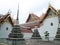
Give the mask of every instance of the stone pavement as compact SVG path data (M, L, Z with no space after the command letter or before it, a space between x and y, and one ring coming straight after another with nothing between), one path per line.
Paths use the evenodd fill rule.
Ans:
M28 45L60 45L60 41L59 43L56 41L57 42L53 41L48 41L50 42L46 41L31 41L33 42L29 41L27 41L29 42L25 44Z
M37 42L39 43L35 42L33 44L33 42L25 44L19 44L22 45L60 45L60 44L56 43L50 42L41 41L43 42ZM6 45L8 44L0 43L0 45Z
M60 45L60 41L41 41L41 40L26 40L27 41L17 42L17 45ZM12 45L12 43L9 41L5 43L5 42L0 42L0 45ZM8 42L10 42L8 43ZM10 43L11 43L11 44Z

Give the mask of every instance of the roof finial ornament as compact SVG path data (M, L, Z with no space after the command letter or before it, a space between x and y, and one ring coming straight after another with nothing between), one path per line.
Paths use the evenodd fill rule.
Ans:
M11 14L10 8L8 11L8 14Z
M16 23L19 24L19 18L18 20L19 14L19 3L18 6L17 13L17 17L16 21L17 19Z
M51 8L52 7L49 1L49 8Z

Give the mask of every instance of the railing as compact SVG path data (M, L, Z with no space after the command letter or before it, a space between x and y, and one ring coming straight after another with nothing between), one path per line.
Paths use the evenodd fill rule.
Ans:
M25 39L24 41L20 40L22 41L14 40L14 37L13 39L12 37L13 40L7 40L7 38L0 38L0 45L53 45L51 44L56 45L54 44L58 45L59 44L60 45L60 41L52 40L54 41L45 41L41 39Z

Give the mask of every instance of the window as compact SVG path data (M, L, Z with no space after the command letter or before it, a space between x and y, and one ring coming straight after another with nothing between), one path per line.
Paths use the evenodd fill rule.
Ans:
M8 30L8 27L6 27L6 30Z
M51 26L53 26L53 23L51 23Z

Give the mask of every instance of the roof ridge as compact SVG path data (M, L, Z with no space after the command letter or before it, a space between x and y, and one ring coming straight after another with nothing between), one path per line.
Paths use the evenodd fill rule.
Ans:
M26 22L29 22L30 16L34 22L34 20L39 20L40 18L36 15L34 13L30 13L28 17Z
M49 8L54 10L56 13L57 11L49 2L48 10Z
M13 27L13 22L11 18L9 14L4 15L0 20L0 23L5 22L3 21L7 18L10 18L9 20L11 20L11 23Z

